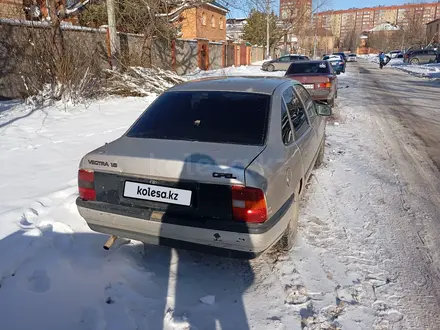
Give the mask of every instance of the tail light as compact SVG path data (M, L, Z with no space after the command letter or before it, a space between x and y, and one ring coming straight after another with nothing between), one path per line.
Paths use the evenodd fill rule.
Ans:
M327 82L323 83L321 83L317 84L317 87L320 88L331 88L332 84L332 80L335 79L331 76L327 76Z
M331 88L332 85L331 82L326 82L328 83L320 83L318 86L318 88Z
M267 219L267 207L265 198L264 193L261 189L250 187L236 186L232 186L232 204L233 216L234 220L253 223L264 223Z
M92 201L96 200L96 193L94 185L94 172L90 170L88 170L80 169L78 173L78 180L79 194L80 198L87 201L87 200L91 200Z
M345 63L342 61L338 63L341 65L343 65Z

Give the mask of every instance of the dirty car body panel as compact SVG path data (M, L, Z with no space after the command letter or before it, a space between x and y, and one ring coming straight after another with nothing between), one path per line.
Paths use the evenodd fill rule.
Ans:
M290 209L300 196L294 196L294 189L300 184L305 184L324 138L325 118L317 115L315 105L310 95L298 82L282 78L224 78L198 80L176 86L159 96L121 137L85 155L80 164L78 210L91 229L95 231L142 241L147 243L194 249L212 253L249 258L255 257L276 243L285 231L291 218Z

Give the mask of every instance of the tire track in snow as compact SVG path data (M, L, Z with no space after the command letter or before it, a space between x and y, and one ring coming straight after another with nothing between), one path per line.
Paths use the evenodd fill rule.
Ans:
M344 329L427 329L440 322L436 312L439 305L434 293L437 280L430 275L429 264L430 260L416 231L411 230L413 220L405 205L408 198L401 175L393 160L394 152L389 149L389 138L385 138L386 127L377 132L377 113L372 108L370 93L364 92L372 87L362 77L358 77L352 87L342 92L338 101L341 126L329 126L325 166L317 170L303 201L300 222L299 241L296 248L290 253L291 262L284 260L276 262L273 269L282 286L287 288L286 295L293 293L292 301L298 302L296 311L302 319L302 327L309 329L334 329L340 327ZM312 299L310 292L317 294L318 299Z

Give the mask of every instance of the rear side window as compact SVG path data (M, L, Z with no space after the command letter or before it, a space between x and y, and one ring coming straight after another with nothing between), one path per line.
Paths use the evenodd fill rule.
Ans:
M295 88L296 91L299 95L302 100L303 100L307 114L311 123L313 123L314 120L316 116L315 105L314 107L314 102L311 96L308 92L304 87L300 85L296 85Z
M281 126L282 138L283 142L285 145L289 145L293 140L293 135L290 122L289 120L289 116L288 111L284 102L281 102Z
M304 106L301 101L296 95L292 87L291 87L283 93L283 97L287 107L292 123L295 133L296 138L300 138L307 130L309 126L305 112Z
M169 92L162 94L136 122L126 135L129 137L174 140L197 141L206 142L251 145L264 145L266 136L271 97L269 95L250 93L215 91L186 91L184 92Z
M319 73L326 74L330 73L330 71L327 62L322 61L324 62L310 62L296 63L292 63L289 67L286 73L287 74L302 74L300 73L309 74L314 74Z

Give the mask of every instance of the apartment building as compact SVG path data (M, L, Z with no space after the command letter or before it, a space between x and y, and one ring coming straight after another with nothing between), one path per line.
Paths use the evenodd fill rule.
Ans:
M391 6L383 6L332 11L321 12L314 15L314 22L320 27L331 30L336 37L343 39L351 33L360 33L372 30L374 27L387 22L393 24L401 26L406 26L410 20L417 20L425 24L440 17L440 2L435 3L428 3L410 4Z
M301 24L307 21L311 21L312 11L312 0L280 0L280 15L281 19L285 21L289 21L293 23Z

